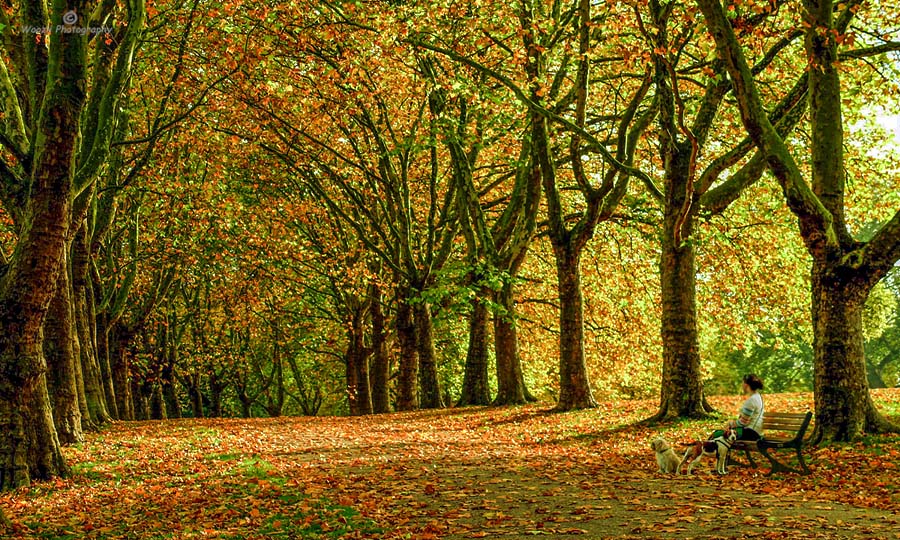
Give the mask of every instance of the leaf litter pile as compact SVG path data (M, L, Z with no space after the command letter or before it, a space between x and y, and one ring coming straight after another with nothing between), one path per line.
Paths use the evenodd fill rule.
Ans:
M214 419L118 423L90 436L85 444L64 450L74 473L68 479L38 484L0 495L0 507L14 524L0 534L13 538L205 538L228 539L273 538L581 538L900 538L900 436L874 437L860 443L808 449L813 474L764 476L765 469L732 468L724 478L713 474L714 463L704 460L690 477L659 474L648 442L658 434L675 443L702 437L723 420L681 423L657 428L633 425L654 411L652 401L604 402L598 410L548 415L542 407L452 409L356 418ZM801 411L811 407L811 394L767 395L768 410ZM900 416L900 390L874 391L875 399L894 420ZM711 399L717 409L729 415L739 404L738 396Z

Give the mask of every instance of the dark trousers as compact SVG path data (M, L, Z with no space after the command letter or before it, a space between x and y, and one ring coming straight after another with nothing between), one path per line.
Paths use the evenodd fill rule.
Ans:
M756 441L762 437L754 430L749 428L738 427L733 429L737 435L737 440ZM708 440L712 440L718 437L723 437L725 434L725 430L715 430Z

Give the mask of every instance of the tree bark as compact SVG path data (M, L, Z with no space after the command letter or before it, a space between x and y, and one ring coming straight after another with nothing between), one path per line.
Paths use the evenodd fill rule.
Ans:
M112 419L122 419L120 415L113 376L112 364L110 360L110 336L111 328L107 321L106 315L97 313L98 322L97 341L97 354L101 375L101 380L107 409Z
M111 358L111 372L113 385L115 389L116 408L119 420L134 420L134 415L128 347L132 336L131 331L115 323L110 331L110 341L109 345Z
M89 262L86 225L82 223L73 240L71 251L72 283L74 302L74 317L78 345L78 361L81 367L87 411L87 417L95 427L107 423L111 419L108 411L102 383L102 378L95 343L96 320L93 307L93 293L90 289L89 270Z
M60 444L73 444L83 442L82 417L79 403L75 353L73 343L75 339L70 281L68 275L66 249L64 249L55 295L51 300L44 325L43 348L48 368L47 377L48 389L53 409L53 416Z
M437 368L437 360L433 340L433 325L430 307L425 301L418 301L413 308L416 340L419 362L420 407L425 409L440 408L444 407Z
M195 372L189 376L189 386L188 390L190 399L192 418L204 418L203 403L203 399L201 387L201 378L200 374Z
M475 300L469 320L469 340L461 395L456 406L483 405L490 405L491 401L488 380L488 332L489 310L487 304L479 299Z
M495 313L493 317L494 331L494 343L496 362L498 393L493 405L513 405L522 404L537 400L529 392L526 387L518 348L518 339L515 313L514 289L512 283L506 283L497 295L497 302L502 309L502 313Z
M416 331L412 307L408 303L408 298L401 295L398 302L396 325L400 353L398 385L397 410L402 411L415 410L419 408L418 385L419 357L418 358Z
M383 297L379 285L373 285L370 311L372 322L372 346L373 352L370 375L373 412L377 414L390 412L390 393L389 389L390 371L390 357L388 353L385 315L382 303Z
M596 407L597 405L592 393L584 355L583 330L583 300L580 279L580 250L573 250L566 246L554 246L557 266L558 288L560 304L559 370L560 394L555 410L562 411Z
M351 415L361 415L372 414L373 406L370 385L369 361L370 351L365 344L365 321L367 306L357 306L353 311L349 322L348 347L346 354L346 370L348 402Z
M46 143L51 150L35 174L33 199L30 208L32 214L30 226L22 232L15 252L0 282L0 365L0 491L29 484L31 480L63 476L68 472L61 451L53 419L46 378L47 366L43 351L43 325L63 266L70 208L68 196L58 196L69 192L70 183L68 162L74 139L69 140L64 134L57 133ZM65 124L57 129L64 130Z
M166 418L177 419L182 418L181 405L176 390L176 384L174 372L174 368L170 365L165 365L162 370L161 379L161 389L165 405Z
M681 147L670 160L665 192L664 223L661 239L660 276L662 304L661 332L663 347L663 364L659 411L650 421L667 421L682 418L702 418L712 411L705 399L703 392L697 321L695 245L692 235L696 213L693 209L685 216L683 212L689 179L687 172L688 167L686 154L690 152L690 148ZM678 244L676 238L686 239Z
M817 438L826 441L846 441L859 439L866 433L877 433L894 429L877 410L872 402L867 383L862 315L864 305L869 291L865 288L841 275L840 268L828 261L814 260L812 274L812 304L814 363L814 382Z
M165 399L163 393L161 384L154 384L153 387L150 403L150 419L155 420L164 420L168 419Z

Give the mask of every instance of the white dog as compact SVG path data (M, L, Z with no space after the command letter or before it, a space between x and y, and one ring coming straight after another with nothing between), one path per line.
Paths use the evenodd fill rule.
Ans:
M679 466L680 468L681 461L669 444L665 439L658 437L651 442L651 448L656 454L656 459L660 473L677 473Z
M737 437L735 431L728 429L724 435L711 440L689 443L683 457L678 465L677 470L679 473L684 463L690 462L687 467L686 474L691 474L693 466L701 459L705 456L715 457L717 461L716 468L716 472L723 475L726 474L725 464L728 452Z

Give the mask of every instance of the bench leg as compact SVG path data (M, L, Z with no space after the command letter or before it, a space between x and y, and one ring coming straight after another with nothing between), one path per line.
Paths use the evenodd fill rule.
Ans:
M797 455L798 463L802 471L802 475L807 475L811 474L811 470L808 467L806 463L802 453L801 448L797 448Z
M758 466L757 464L753 458L751 453L749 449L745 449L744 452L747 459L749 463L752 468L757 468Z
M770 454L768 449L761 446L759 449L762 454L767 458L771 465L771 470L766 474L769 476L777 472L788 472L801 473L798 470L784 464L775 459L773 455ZM805 463L803 466L805 467Z

